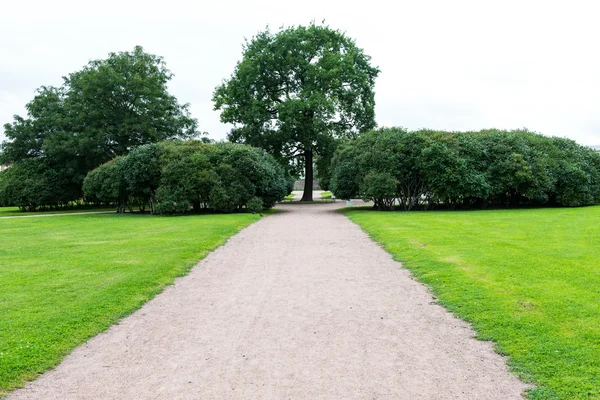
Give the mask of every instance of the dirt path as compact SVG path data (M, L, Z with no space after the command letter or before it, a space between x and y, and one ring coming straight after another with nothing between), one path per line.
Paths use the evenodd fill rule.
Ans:
M182 278L133 315L76 350L58 367L9 397L13 399L427 399L517 399L526 387L507 371L503 359L493 352L490 344L473 339L473 332L464 324L433 303L431 295L356 226L332 210L343 205L339 202L313 205L286 204L279 207L286 212L268 217L244 230L206 258L187 277Z

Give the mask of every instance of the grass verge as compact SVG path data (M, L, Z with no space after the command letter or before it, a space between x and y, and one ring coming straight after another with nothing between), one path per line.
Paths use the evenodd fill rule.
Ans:
M321 199L326 200L331 200L333 199L333 195L332 192L328 191L324 191L322 192L321 193Z
M498 353L509 356L509 366L524 380L537 386L528 392L529 399L600 399L600 207L564 209L534 209L455 212L432 212L394 213L355 209L344 210L345 214L410 270L418 280L427 284L445 307L473 325L480 339L495 341Z
M0 207L0 218L4 217L21 216L34 216L39 215L60 214L81 213L92 212L96 212L115 211L114 207L110 208L104 207L85 207L61 210L35 211L37 212L22 211L17 207Z
M194 264L241 229L261 217L252 214L202 215L182 217L155 217L144 215L95 214L50 218L0 219L0 396L54 366L75 347L110 326L142 305L178 277L187 273Z

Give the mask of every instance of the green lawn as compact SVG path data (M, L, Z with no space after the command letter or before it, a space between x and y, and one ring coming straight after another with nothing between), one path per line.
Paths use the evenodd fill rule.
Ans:
M39 211L33 212L26 212L22 211L17 207L0 207L0 217L17 216L28 216L37 215L56 214L79 213L91 212L108 211L115 211L115 208L106 208L108 207L95 208L91 207L62 210Z
M480 339L496 341L498 352L509 356L509 365L521 378L538 386L528 393L531 399L600 399L600 207L564 209L534 209L457 212L378 212L362 209L349 209L344 212L407 268L421 281L429 285L442 305L474 325Z
M0 394L18 386L56 364L75 347L130 313L152 297L177 277L183 275L198 261L240 229L257 220L260 216L251 214L205 215L178 217L158 217L139 215L97 214L41 218L0 219Z
M321 193L321 199L328 200L332 199L333 193L329 191L324 191L322 192Z

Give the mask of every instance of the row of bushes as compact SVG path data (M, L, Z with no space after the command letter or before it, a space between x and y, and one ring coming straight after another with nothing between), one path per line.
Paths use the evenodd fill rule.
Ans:
M172 214L206 210L221 212L232 212L246 207L253 212L272 207L292 190L293 181L273 158L262 150L244 145L228 143L209 144L196 141L181 142L165 142L137 147L126 156L118 157L90 172L84 180L83 187L85 200L100 203L116 203L118 212L124 212L126 208L138 207L142 210L147 208L151 213Z
M416 207L472 208L543 205L582 206L600 203L600 154L569 139L548 137L525 130L508 131L490 130L475 132L445 132L425 130L410 132L402 128L384 128L364 134L358 138L341 144L336 151L332 161L331 188L336 197L345 199L360 198L374 202L376 209L391 210L396 204L408 211Z
M401 128L384 128L340 144L334 155L329 172L331 189L338 199L361 198L374 202L377 209L390 210L397 204L407 211L416 208L473 208L539 205L582 206L600 203L600 154L569 139L551 138L524 130L510 131L489 130L477 132L408 131ZM205 210L230 212L243 208L255 210L271 207L291 191L293 182L273 157L256 148L228 143L210 144L194 141L182 142L165 142L137 147L129 155L116 158L89 173L83 184L84 200L98 204L116 204L119 211L135 207L155 213L166 214ZM45 158L33 158L20 161L0 174L0 205L15 205L27 210L65 206L82 195L64 189L76 186L48 165Z
M31 211L63 208L74 205L79 202L72 200L81 198L80 192L72 182L73 177L62 174L50 166L46 159L36 158L30 158L14 163L11 167L0 173L0 206L19 206L22 210Z

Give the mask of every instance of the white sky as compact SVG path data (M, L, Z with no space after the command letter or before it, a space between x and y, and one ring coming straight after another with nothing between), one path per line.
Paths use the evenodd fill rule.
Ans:
M140 44L148 52L162 56L175 76L170 85L171 92L183 103L190 102L193 116L199 120L199 128L215 139L224 138L229 128L219 122L219 114L213 110L211 99L214 88L231 74L240 57L244 38L251 37L268 25L273 28L325 20L330 27L346 31L381 70L376 86L376 117L380 125L452 130L509 129L525 127L547 135L570 137L582 144L600 145L600 6L593 1L457 1L355 1L307 0L291 2L279 0L222 1L217 5L202 1L107 0L95 2L60 0L0 0L0 125L11 121L14 114L25 115L24 105L33 98L35 89L43 85L61 85L63 76L80 69L91 59L105 58L109 52L127 51Z

